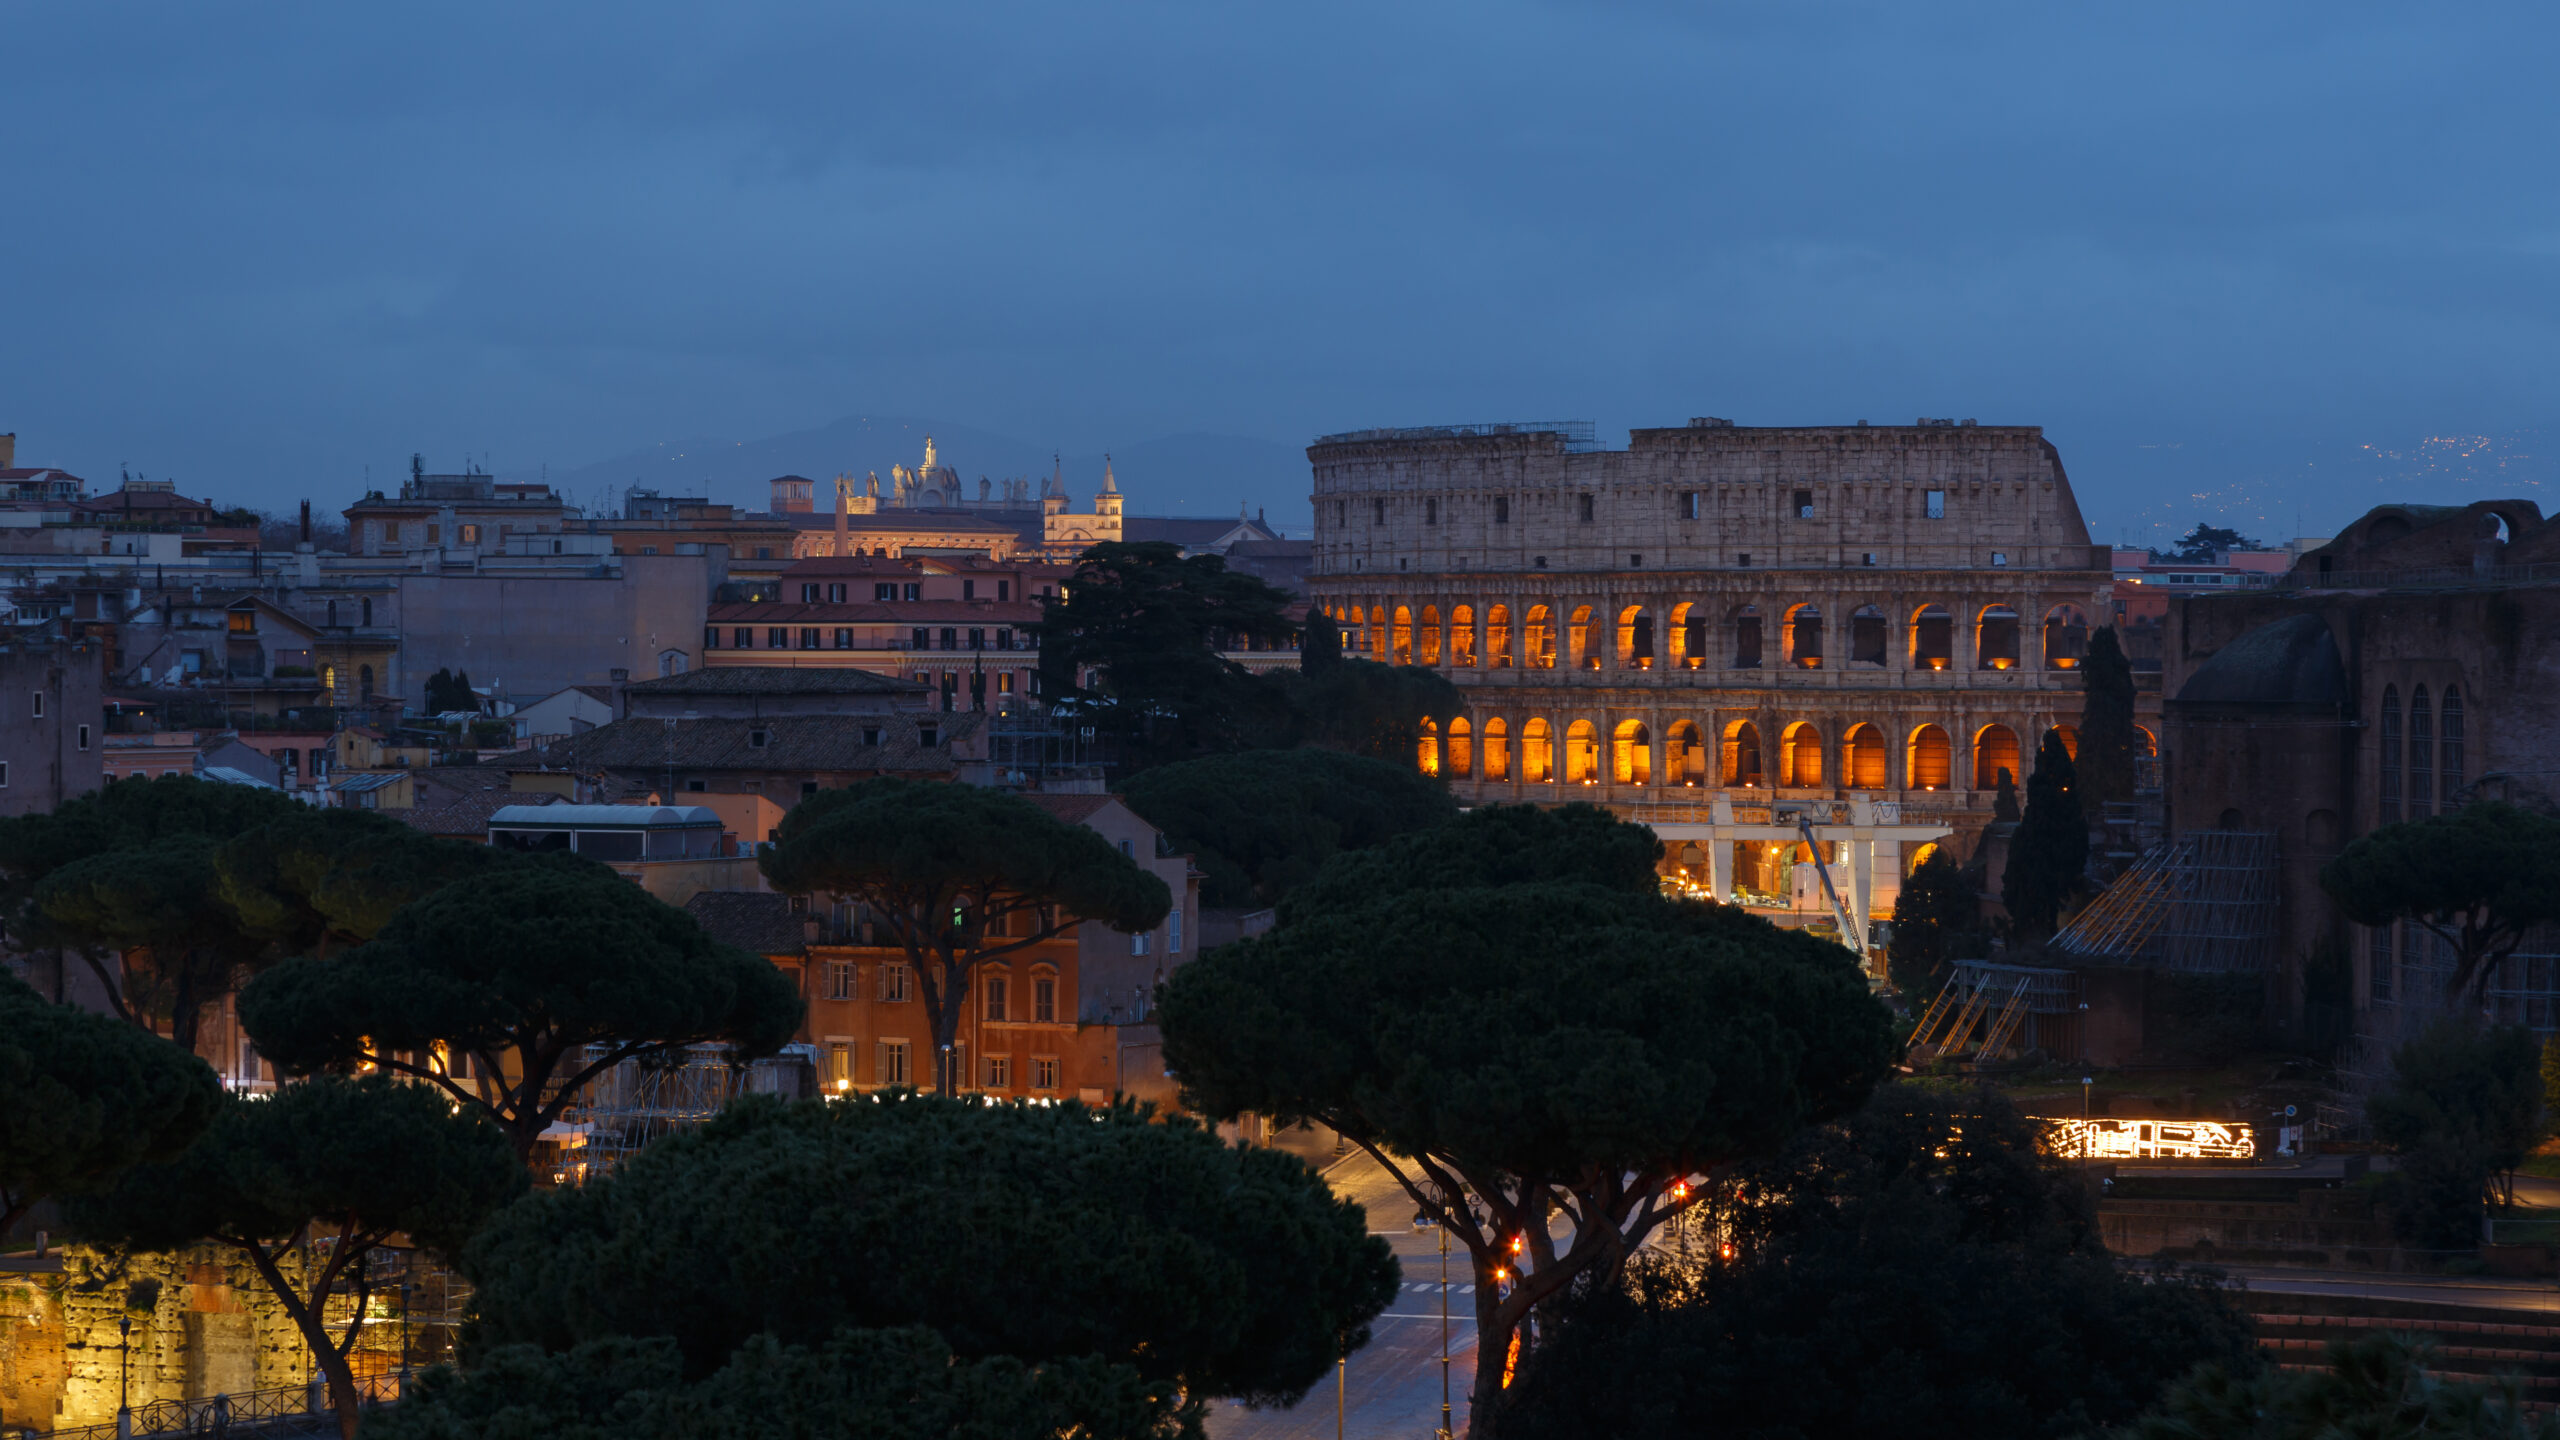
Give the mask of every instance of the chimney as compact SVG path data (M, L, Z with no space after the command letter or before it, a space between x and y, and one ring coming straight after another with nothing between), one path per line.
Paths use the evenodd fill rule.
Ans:
M305 498L300 502L300 541L306 545L312 542L311 508L309 499Z
M15 463L14 450L16 437L14 431L6 434L0 434L0 469L13 468Z
M611 706L616 718L627 718L627 689L630 671L626 668L616 667L609 670Z

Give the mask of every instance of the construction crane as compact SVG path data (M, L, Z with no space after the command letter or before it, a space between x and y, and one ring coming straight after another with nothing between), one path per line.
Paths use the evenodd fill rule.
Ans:
M1773 819L1783 820L1791 813L1806 846L1815 858L1814 863L1824 893L1839 924L1843 941L1859 956L1862 966L1872 968L1873 960L1863 917L1853 921L1834 884L1821 842L1816 839L1810 811L1800 806L1773 806Z

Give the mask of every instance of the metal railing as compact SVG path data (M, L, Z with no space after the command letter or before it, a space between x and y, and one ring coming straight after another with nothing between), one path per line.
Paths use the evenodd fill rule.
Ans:
M335 1435L338 1425L324 1378L301 1385L268 1388L195 1399L164 1399L133 1407L126 1418L44 1432L22 1432L37 1440L117 1440L124 1436ZM368 1407L399 1399L403 1376L392 1372L355 1378L361 1402Z

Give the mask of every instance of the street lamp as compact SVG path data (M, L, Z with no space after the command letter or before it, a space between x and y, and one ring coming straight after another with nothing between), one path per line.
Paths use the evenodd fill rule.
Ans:
M119 1404L117 1423L118 1437L129 1437L132 1433L131 1413L129 1403L129 1361L131 1314L129 1310L119 1316L120 1349Z
M1435 1440L1453 1440L1450 1376L1450 1322L1448 1308L1447 1249L1448 1230L1445 1224L1437 1224L1428 1210L1417 1210L1414 1220L1414 1229L1435 1228L1438 1232L1438 1245L1440 1278L1439 1293L1442 1327L1442 1352L1440 1360L1443 1383L1443 1396L1440 1427L1435 1433Z
M2084 1176L2088 1168L2090 1143L2091 1101L2091 1088L2094 1082L2092 1076L2084 1075L2081 1082L2084 1089L2084 1104L2083 1125L2080 1138L2081 1144Z

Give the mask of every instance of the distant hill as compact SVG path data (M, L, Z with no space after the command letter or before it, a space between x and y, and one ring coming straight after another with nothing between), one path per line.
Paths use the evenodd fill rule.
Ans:
M611 503L606 494L639 485L667 494L696 494L760 510L766 503L765 481L782 474L797 474L824 481L842 471L859 477L876 470L886 486L892 465L919 463L926 435L934 437L940 462L957 470L972 496L978 479L1040 478L1051 474L1053 450L1038 444L964 425L903 418L846 418L824 427L752 441L701 439L661 442L586 466L551 472L551 480L576 502L599 507ZM1136 442L1109 454L1130 514L1231 515L1244 506L1265 511L1272 524L1303 528L1309 523L1309 471L1303 448L1253 437L1192 433ZM1087 508L1103 472L1103 454L1065 454L1059 462L1077 509Z

